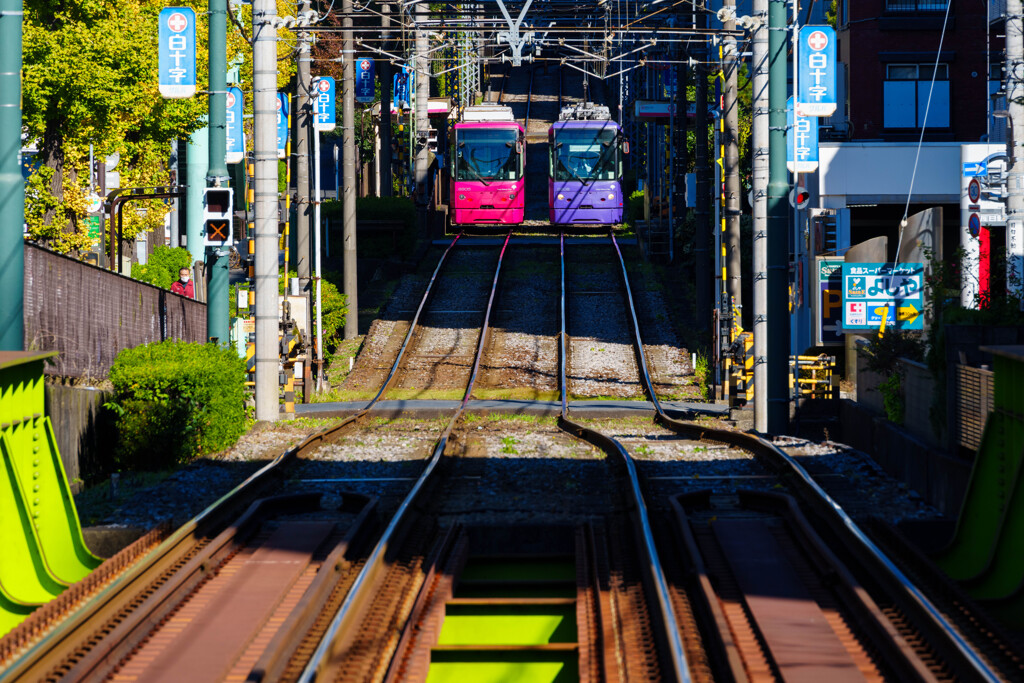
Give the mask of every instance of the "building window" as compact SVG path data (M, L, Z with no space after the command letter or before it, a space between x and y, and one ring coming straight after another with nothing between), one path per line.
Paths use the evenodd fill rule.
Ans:
M906 129L919 128L925 125L925 117L934 66L930 64L888 64L883 87L884 127L889 129L900 128ZM939 64L935 73L934 89L930 108L928 112L927 128L950 128L950 89L948 64Z
M945 11L949 0L885 0L886 12L903 13L918 12Z

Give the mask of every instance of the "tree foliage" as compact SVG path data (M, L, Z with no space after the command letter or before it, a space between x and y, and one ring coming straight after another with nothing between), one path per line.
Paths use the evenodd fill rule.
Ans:
M132 278L166 289L170 289L171 285L178 279L180 270L185 267L191 269L192 263L191 253L186 249L181 247L173 248L162 245L155 248L146 265L133 264L131 274Z
M201 127L209 104L205 95L167 101L158 91L158 13L166 3L162 0L25 0L23 39L23 117L30 144L38 146L38 166L29 179L26 196L26 220L32 237L61 252L74 252L89 247L85 230L86 196L92 192L88 164L90 144L99 158L118 153L122 187L149 187L169 184L168 165L171 141L184 138ZM228 26L228 61L242 57L242 89L251 94L251 6L235 3ZM124 215L124 238L131 241L138 233L162 226L167 209L163 201L134 201ZM197 91L208 91L208 0L191 3L197 14ZM285 84L293 71L290 57L294 40L285 34L279 44L279 83ZM294 12L294 3L278 0L279 12Z

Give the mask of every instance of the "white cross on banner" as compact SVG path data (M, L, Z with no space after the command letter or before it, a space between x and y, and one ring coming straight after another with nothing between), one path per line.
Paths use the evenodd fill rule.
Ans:
M837 109L836 80L836 41L834 29L828 26L805 26L800 29L799 40L797 81L798 87L795 107L797 116L822 117L831 116Z

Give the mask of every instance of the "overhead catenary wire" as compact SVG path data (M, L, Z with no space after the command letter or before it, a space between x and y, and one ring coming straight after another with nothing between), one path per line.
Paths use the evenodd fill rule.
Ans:
M921 122L921 131L918 143L909 187L903 215L899 225L897 247L893 267L894 272L899 262L900 252L903 239L903 234L908 222L909 207L911 199L925 133L939 64L951 6L953 2L947 2L940 39L932 72L932 76L925 111L924 121Z

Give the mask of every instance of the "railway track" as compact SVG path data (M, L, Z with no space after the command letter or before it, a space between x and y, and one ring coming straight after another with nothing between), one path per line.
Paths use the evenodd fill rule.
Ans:
M0 677L23 680L247 678L251 680L424 680L429 673L465 679L514 671L557 672L587 680L744 680L830 673L901 680L999 680L990 655L979 655L935 606L886 558L792 457L759 437L670 418L655 394L625 262L613 236L598 275L605 289L593 293L561 239L558 350L559 432L547 426L552 444L570 451L583 441L597 447L567 460L515 456L515 439L471 421L463 414L485 361L511 237L507 237L488 270L479 251L458 252L455 237L435 268L386 379L366 409L294 447L92 594L67 619L31 624L0 646ZM678 484L644 475L647 464L619 439L570 414L575 346L589 316L578 300L600 296L602 309L628 311L615 327L617 337L631 337L635 360L630 371L654 404L662 438L705 448L715 447L761 463L769 492L680 494ZM312 492L281 494L290 468L363 423L374 401L444 362L466 383L460 406L441 431L419 476L377 486L387 504L364 493L342 492L340 505L326 506ZM429 352L433 330L475 317L483 322L435 354ZM472 268L477 295L449 290L452 275ZM378 516L389 521L381 532L374 523ZM486 272L490 287L478 287ZM807 642L816 644L809 662Z

